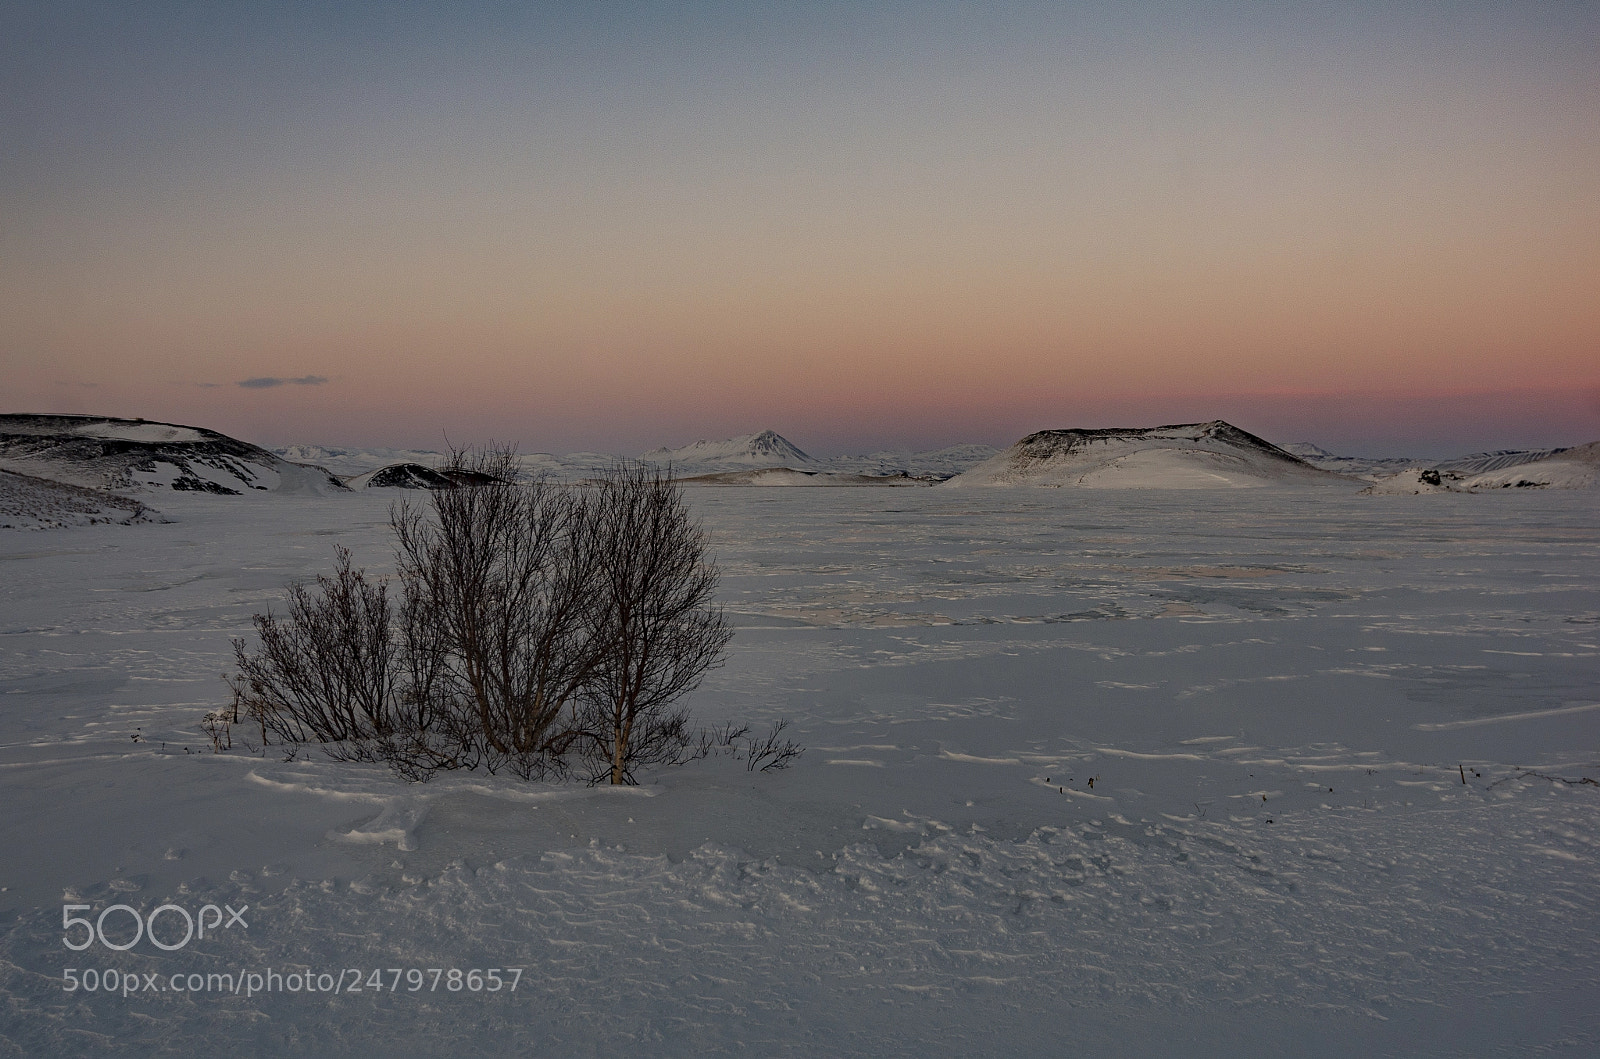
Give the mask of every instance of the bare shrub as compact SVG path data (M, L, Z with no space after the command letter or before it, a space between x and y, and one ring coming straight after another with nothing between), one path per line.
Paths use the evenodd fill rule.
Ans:
M412 669L410 684L430 709L426 727L465 758L494 770L505 765L524 777L558 769L575 736L568 722L568 704L595 671L603 645L593 639L594 580L601 567L600 541L589 529L588 496L544 479L519 482L513 450L493 449L478 453L454 452L443 473L474 484L431 491L427 510L407 502L397 505L391 515L406 598L407 659Z
M708 670L717 665L732 634L714 600L719 571L708 556L705 533L691 517L679 487L666 470L640 463L621 463L596 487L586 531L595 536L600 561L595 581L594 641L601 647L596 668L582 684L577 725L581 732L580 750L593 779L609 778L611 784L632 783L637 766L684 760L692 740L687 713L673 704L697 685Z
M702 729L699 734L691 758L699 759L727 753L736 755L738 750L737 741L747 735L750 730L748 725L737 724L731 720L707 729Z
M454 451L442 472L458 484L430 491L426 503L400 502L390 510L398 564L399 606L383 582L369 581L340 548L335 574L289 587L287 614L254 617L261 647L253 653L235 639L234 721L241 706L268 737L293 747L320 742L333 756L385 761L404 777L418 781L444 769L507 769L525 779L563 773L575 755L593 782L632 783L637 767L707 756L713 739L729 751L749 730L729 724L695 748L687 711L676 704L719 660L732 634L713 600L719 573L707 555L705 536L669 475L643 464L618 464L609 478L583 487L562 486L546 479L520 480L513 450ZM789 759L773 731L761 761ZM215 747L229 738L219 719L211 728Z
M314 589L300 582L289 585L287 615L280 617L269 611L252 619L261 642L258 653L247 652L244 639L232 640L239 675L235 682L235 716L240 705L261 726L264 742L269 733L285 743L360 743L389 735L395 729L395 648L387 586L367 580L364 571L352 569L348 549L338 548L335 574L317 577Z
M805 751L803 747L782 735L788 724L787 720L777 720L766 736L760 739L751 738L747 743L746 770L763 772L786 769Z
M202 726L211 741L214 753L223 753L232 749L232 725L237 722L237 714L225 709L208 712L202 722Z

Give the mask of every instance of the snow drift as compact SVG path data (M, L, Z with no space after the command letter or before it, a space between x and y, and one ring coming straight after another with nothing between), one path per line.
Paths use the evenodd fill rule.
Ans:
M1174 425L1151 428L1045 430L1027 436L1005 451L950 479L946 486L1039 486L1058 487L1192 489L1256 487L1285 484L1331 484L1349 481L1338 474L1321 470L1258 437L1220 420L1199 424Z
M203 428L96 416L12 414L0 416L0 469L92 489L113 490L160 489L233 495L254 491L318 495L345 491L346 487L324 468L290 462L260 447Z

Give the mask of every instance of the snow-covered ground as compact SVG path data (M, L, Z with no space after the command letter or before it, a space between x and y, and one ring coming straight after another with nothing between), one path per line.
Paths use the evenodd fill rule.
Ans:
M0 534L0 953L0 1054L632 1054L1267 1056L1596 1055L1600 1043L1600 532L1593 492L1514 489L1479 495L1365 496L1331 488L1233 491L690 489L721 556L724 601L739 628L727 661L692 699L703 721L788 719L807 752L790 771L755 776L727 756L661 771L636 790L529 784L480 774L407 787L380 768L211 747L200 718L224 701L229 644L291 579L329 570L338 543L371 569L388 566L387 495L163 497L169 523ZM114 906L249 909L186 947L71 950L85 928L62 924ZM64 989L66 968L136 974L132 996ZM245 976L271 971L303 988L246 995ZM103 926L114 945L133 936L130 912L114 910ZM174 992L173 988L232 974L240 991ZM498 992L465 972L512 967ZM165 912L160 938L182 938L181 914ZM304 972L342 991L306 993Z
M748 470L717 472L680 477L685 486L760 487L903 487L932 486L936 481L931 478L912 478L904 472L887 474L872 474L819 470L800 470L783 467L771 467Z

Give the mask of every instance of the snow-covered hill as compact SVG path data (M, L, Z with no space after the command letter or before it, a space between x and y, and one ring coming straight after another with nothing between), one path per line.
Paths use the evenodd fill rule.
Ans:
M405 462L390 465L345 479L345 483L350 489L381 488L433 489L452 487L455 483L450 477L436 470L418 463Z
M1349 479L1317 468L1254 435L1219 420L1206 423L1164 426L1153 428L1047 430L1031 434L1004 451L946 482L947 487L1024 485L1053 487L1194 489L1255 487L1282 484L1345 484Z
M1377 476L1373 484L1362 492L1369 494L1412 494L1446 492L1486 492L1509 488L1585 489L1600 486L1600 441L1576 447L1545 450L1484 453L1439 463L1431 467L1412 466L1396 474Z
M742 435L722 441L700 441L678 448L659 448L643 454L640 459L651 463L670 464L679 473L703 473L764 467L808 467L816 461L775 431L764 430L758 433Z
M495 476L481 472L445 467L438 469L415 463L397 463L343 480L346 486L353 489L388 488L419 489L436 489L451 488L461 485L481 485L500 481Z
M1552 455L1465 478L1458 487L1472 491L1484 491L1503 488L1528 487L1574 489L1600 487L1600 441L1571 448L1554 450Z
M390 448L353 448L301 444L277 447L271 451L290 462L322 466L346 479L398 463L412 463L432 467L442 460L443 454L437 451Z
M1429 464L1433 469L1452 472L1466 476L1504 470L1561 455L1573 450L1565 448L1532 450L1500 450L1472 454Z
M96 490L0 469L0 529L44 529L112 523L126 525L138 522L164 522L158 513L136 500Z
M1297 442L1280 446L1286 451L1323 470L1379 481L1409 471L1431 470L1463 477L1512 468L1563 453L1567 449L1503 450L1476 453L1445 460L1403 457L1366 457L1337 455L1309 442ZM1407 493L1415 490L1401 489Z
M126 490L151 489L230 494L261 491L295 494L325 494L345 491L344 485L324 468L289 461L259 447L204 428L96 416L13 414L0 416L0 468L92 489Z

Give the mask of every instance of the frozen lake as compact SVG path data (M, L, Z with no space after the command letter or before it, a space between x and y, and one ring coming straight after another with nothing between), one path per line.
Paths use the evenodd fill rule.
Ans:
M0 959L0 1054L335 1054L696 1054L1505 1055L1600 1054L1600 522L1593 491L1377 497L1326 489L1156 492L1043 490L703 489L689 493L713 538L736 639L691 703L702 722L787 720L806 753L789 771L754 776L728 757L662 770L624 791L460 774L409 787L378 767L211 748L199 720L225 700L230 641L294 579L329 571L336 543L373 571L390 567L386 498L161 497L173 524L0 534ZM63 904L158 907L249 906L248 922L174 950L64 946ZM524 968L515 991L344 989L353 970ZM268 971L339 975L339 993L153 990L174 976ZM64 988L65 968L138 974L132 996ZM133 932L121 911L105 924L113 942Z

